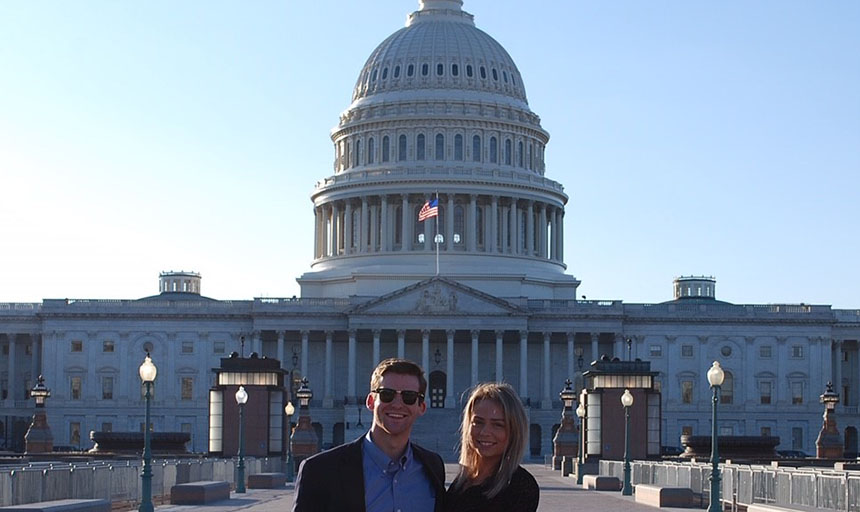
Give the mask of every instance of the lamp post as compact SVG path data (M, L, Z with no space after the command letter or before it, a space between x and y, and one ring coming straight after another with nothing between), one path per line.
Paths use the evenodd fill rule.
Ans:
M238 466L238 476L236 484L236 493L246 493L245 482L244 447L244 421L243 412L244 406L248 399L248 395L243 386L240 386L236 393L235 397L239 410L239 446L238 455L239 459Z
M565 382L565 386L559 394L559 396L563 403L563 407L560 427L559 427L553 440L553 469L561 469L565 476L573 470L572 465L573 459L577 454L576 447L577 437L576 428L573 410L573 406L576 396L575 391L571 388L572 382L568 378ZM570 470L565 463L565 458L567 458Z
M630 420L629 411L634 401L633 396L628 389L626 389L621 397L621 402L625 411L625 443L624 460L623 473L624 479L622 491L623 495L628 496L632 495L630 458Z
M286 443L287 443L286 472L288 482L293 482L293 466L291 446L291 437L292 431L291 418L295 412L295 408L290 400L284 408L287 419L287 431L288 433Z
M157 369L151 359L149 352L147 352L144 361L139 368L139 375L145 387L145 413L144 436L143 467L141 475L142 481L141 493L142 491L141 503L139 507L139 512L153 512L154 508L151 497L152 493L152 470L151 466L152 462L150 443L150 417L151 387L157 375Z
M822 459L837 459L844 457L844 447L841 436L837 427L835 412L836 406L840 401L839 396L834 390L831 381L826 384L826 391L820 397L820 401L825 407L822 426L816 441L816 457Z
M720 500L720 483L721 479L719 469L719 459L717 431L717 408L719 397L719 392L725 376L724 372L721 368L719 362L714 361L712 366L707 373L707 379L713 391L712 422L712 437L711 442L712 452L711 456L712 468L710 479L710 502L708 512L722 512Z
M579 451L579 455L577 461L577 477L576 481L577 485L582 485L583 481L584 449L585 438L584 419L586 414L586 410L583 402L580 402L576 410L576 414L580 420L580 430Z

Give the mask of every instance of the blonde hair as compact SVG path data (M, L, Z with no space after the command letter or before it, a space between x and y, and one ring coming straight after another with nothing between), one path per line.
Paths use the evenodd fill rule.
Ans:
M460 470L451 486L456 492L467 487L469 483L477 477L480 459L480 455L473 443L471 435L472 419L474 408L479 401L486 400L493 401L501 407L504 415L507 432L508 444L497 471L487 482L488 490L484 493L488 498L492 498L501 492L509 483L524 456L528 431L528 422L523 405L514 388L506 383L491 382L480 384L473 390L464 409L460 429L460 454L459 458Z

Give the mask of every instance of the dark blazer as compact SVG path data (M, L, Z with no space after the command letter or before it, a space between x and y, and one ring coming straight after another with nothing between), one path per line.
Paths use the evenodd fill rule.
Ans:
M352 442L323 452L304 460L300 465L295 487L293 512L365 512L365 490L363 472L362 444L364 440L363 436ZM435 512L442 512L445 495L445 471L444 464L440 456L413 443L412 448L414 457L421 462L436 493Z

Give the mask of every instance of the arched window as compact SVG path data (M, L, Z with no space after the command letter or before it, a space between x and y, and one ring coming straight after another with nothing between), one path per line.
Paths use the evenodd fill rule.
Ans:
M481 162L481 139L479 135L474 135L472 143L472 162Z
M375 161L375 142L372 136L368 141L368 146L367 150L368 154L368 164L373 164Z
M463 245L465 242L465 219L463 206L457 205L454 209L454 238L453 243L456 245Z
M518 143L517 152L517 159L518 163L517 165L522 168L524 165L523 144L522 140Z
M530 143L528 147L528 167L530 170L534 170L533 144Z
M344 142L344 168L349 168L351 164L350 154L350 150L351 144L348 140Z
M480 69L480 75L482 79L486 79L487 77L486 70L484 66L481 66Z
M454 159L458 161L463 161L463 136L460 134L456 134L454 141Z
M421 161L425 160L425 134L418 134L416 142L416 159Z
M512 163L512 143L510 139L506 139L505 142L505 162L503 162L507 165L511 165Z
M440 133L436 135L435 142L435 160L444 160L444 135Z
M390 159L390 142L388 136L384 136L382 142L382 159L381 157L382 162L388 162Z
M399 137L398 146L398 161L405 161L407 156L407 138L405 134L401 134Z
M409 64L407 68L407 75L408 77L412 77L414 74L414 66L413 64Z
M362 143L361 139L357 139L355 145L354 158L354 162L353 166L355 167L361 165L361 147Z
M394 69L394 73L393 75L395 79L400 77L400 65L397 65Z
M492 71L493 80L496 81L498 81L498 73L496 68L493 68Z
M473 71L472 64L471 66L470 64L466 66L466 73L467 77L472 78L473 76Z
M497 140L495 136L490 138L489 155L490 163L498 163L498 151Z
M720 404L733 404L733 377L732 373L728 371L724 371L724 380L720 390Z
M425 63L423 65L422 63L422 68L421 73L422 71L422 76L427 76L429 73L429 65Z
M438 64L437 65L437 76L442 76L444 73L444 64L440 63Z
M388 69L387 67L383 69L382 78L383 80L387 79L388 75Z
M452 64L452 75L456 77L459 76L459 68L457 64Z

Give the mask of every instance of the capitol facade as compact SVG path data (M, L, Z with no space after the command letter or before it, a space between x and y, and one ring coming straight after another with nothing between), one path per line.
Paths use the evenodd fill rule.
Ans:
M836 411L847 454L856 454L860 396L860 310L837 310L823 304L732 304L718 300L713 276L679 276L666 302L649 304L577 299L578 282L564 263L564 216L569 198L544 159L549 135L528 105L524 78L503 46L478 28L459 0L422 0L405 24L372 51L357 79L351 101L331 134L334 147L334 171L320 180L311 194L315 225L311 269L298 278L302 297L219 301L202 294L202 276L193 272L162 272L157 295L130 300L45 300L38 304L0 303L0 448L14 448L34 409L27 393L41 373L52 393L46 409L56 445L90 448L89 431L140 431L143 427L143 393L137 370L147 350L159 368L152 408L154 430L190 432L192 451L208 451L208 399L220 359L234 353L279 359L293 389L305 376L314 394L310 412L324 448L354 439L371 423L368 411L362 411L371 371L379 359L395 356L418 360L428 374L428 412L414 427L417 441L453 460L463 393L479 381L504 380L516 387L528 408L531 456L550 454L552 436L560 421L559 392L568 378L581 388L583 371L601 357L649 361L661 396L661 446L678 447L681 434L710 434L711 397L705 374L715 359L727 370L720 403L720 434L780 436L780 447L814 454L823 409L817 399L830 381L841 399ZM438 215L419 222L419 211L430 200L438 200Z

